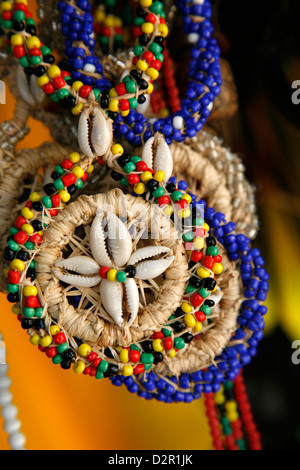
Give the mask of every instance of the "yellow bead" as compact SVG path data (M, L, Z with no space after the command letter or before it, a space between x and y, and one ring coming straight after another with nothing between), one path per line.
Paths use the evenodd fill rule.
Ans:
M46 336L42 338L41 337L39 344L43 347L47 347L51 345L52 344L52 340L51 336Z
M115 88L111 88L109 92L109 96L112 98L114 98L118 97L118 94Z
M146 171L142 173L140 177L141 179L144 183L150 180L151 178L152 180L152 173L148 171Z
M113 112L118 112L119 108L119 100L117 99L112 99L109 104L109 110Z
M203 227L206 232L208 232L210 228L208 224L206 223L204 223Z
M25 286L23 290L23 294L25 298L26 297L37 296L38 292L36 287L34 286Z
M24 262L20 260L16 259L15 259L11 262L10 267L11 269L15 269L20 272L24 271L25 267Z
M119 144L115 144L113 145L111 150L113 155L122 155L124 152L124 148Z
M18 34L16 34L11 37L11 44L12 46L16 46L23 45L23 39L22 35Z
M70 200L71 196L66 190L61 190L58 194L62 202L66 203Z
M183 208L185 209L180 209L177 213L178 217L182 218L186 218L190 217L191 213L191 210L188 208Z
M140 0L140 3L141 7L145 8L149 8L152 4L152 0Z
M123 363L128 363L129 361L129 354L128 350L124 348L120 353L120 361Z
M21 228L23 232L24 232L29 235L32 235L34 232L34 230L32 226L28 224L24 224Z
M181 305L181 309L182 309L184 313L188 313L192 312L193 309L190 303L186 302L183 302Z
M83 357L87 357L90 353L91 351L91 347L87 344L86 343L82 343L78 348L78 354Z
M30 337L30 343L35 346L38 346L40 341L40 336L37 334L36 334Z
M39 48L41 45L41 43L38 37L34 36L32 36L26 39L26 45L28 49L37 48Z
M150 82L148 88L146 92L148 94L152 94L152 93L154 89L154 85L151 83Z
M163 344L161 339L155 339L152 344L154 351L160 352L164 350Z
M85 369L85 363L82 361L78 361L78 362L74 364L73 369L74 372L79 375L83 373Z
M124 366L122 371L122 375L127 376L131 376L133 373L133 367L129 365L125 366Z
M197 275L202 278L206 278L210 276L210 271L209 271L206 269L202 267L199 267L197 271Z
M166 24L159 24L158 29L158 30L164 38L168 35L168 28Z
M146 22L142 24L141 29L144 34L152 34L154 30L154 26L153 24L149 22Z
M130 110L126 110L124 111L120 111L121 116L123 117L127 117L129 114Z
M202 328L203 328L202 323L197 321L195 327L194 326L194 331L198 333L201 332Z
M8 1L3 1L1 4L1 11L10 11L12 8L12 4Z
M147 75L153 80L157 80L157 79L159 76L159 72L155 68L151 67L150 66L146 72Z
M215 394L214 400L217 405L221 405L224 404L225 400L225 397L223 393L219 392Z
M41 200L41 196L36 192L34 192L30 195L29 200L32 202L37 202Z
M236 402L235 402L231 400L231 401L226 402L225 407L226 411L229 412L235 412L237 410L237 406Z
M27 207L26 207L22 209L21 213L25 219L29 220L34 217L34 213Z
M49 83L50 80L48 76L46 75L44 75L42 76L38 78L37 77L36 83L39 88L41 88Z
M134 192L137 194L141 195L145 193L146 189L146 187L144 183L139 183L134 186Z
M97 10L95 16L95 21L98 23L102 23L104 21L105 17L105 12L102 10Z
M193 241L193 247L195 250L199 250L199 251L203 249L204 247L204 239L202 238L195 238Z
M4 267L3 273L5 278L9 277L8 276L8 272L10 271L10 267L6 267L5 269Z
M185 199L188 203L189 204L191 203L192 199L190 195L188 194L184 194L182 198L183 199Z
M160 115L163 119L164 118L170 115L169 110L166 108L164 108L160 110Z
M171 204L167 205L163 210L164 214L167 216L171 216L173 214L174 210Z
M223 271L223 265L219 263L215 263L212 270L215 274L221 274Z
M229 422L234 422L238 420L239 418L239 414L236 412L231 412L227 414L227 419L228 417Z
M78 166L76 166L72 169L72 173L78 178L79 178L79 179L83 177L84 173L84 171L81 167L77 165Z
M50 78L53 79L57 77L61 76L61 71L59 67L55 65L51 65L48 69L47 73Z
M168 354L169 357L172 358L176 355L176 351L173 347Z
M165 178L165 174L164 171L160 170L161 171L156 171L154 177L154 179L160 182L163 182Z
M104 22L105 26L109 27L110 28L114 27L114 17L111 15L110 15L106 17Z
M93 165L89 165L91 166L87 169L87 173L90 174L94 171L94 166Z
M110 269L107 274L107 279L112 282L116 281L117 272L118 271L114 269Z
M60 328L56 325L52 325L50 328L50 332L51 336L55 336L56 334L60 332Z
M123 24L122 19L118 17L114 17L114 21L113 26L115 28L121 28Z
M78 103L77 105L72 108L72 114L76 116L77 116L82 112L83 108L83 103Z
M17 315L21 312L20 311L17 305L15 304L12 308L12 312Z
M79 91L83 85L83 82L79 81L75 81L72 86L72 87L75 92L79 92Z
M81 157L80 158L80 154L77 152L71 152L73 153L69 154L68 159L74 164L79 162Z
M139 59L136 64L136 67L140 70L144 72L149 68L148 63L145 61L141 59Z
M185 322L187 326L187 327L192 328L194 328L196 324L196 320L194 316L191 314L186 314L184 318Z

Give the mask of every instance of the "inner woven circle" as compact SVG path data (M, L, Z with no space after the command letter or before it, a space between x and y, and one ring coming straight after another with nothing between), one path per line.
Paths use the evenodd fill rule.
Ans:
M172 314L180 304L184 295L189 276L188 269L188 261L180 235L168 217L164 216L155 205L151 205L140 198L125 195L119 190L113 190L105 194L100 194L80 197L63 211L46 231L44 240L39 254L36 259L37 280L42 293L42 301L46 304L48 315L58 323L70 337L74 337L89 343L94 347L121 346L127 346L150 336L155 332L161 330ZM80 289L89 301L91 305L84 309L76 309L70 304L68 297L72 292L69 286L61 283L53 273L53 268L58 259L62 258L65 250L71 247L75 255L89 255L86 241L79 238L75 232L78 227L82 227L87 234L87 228L92 222L99 208L103 207L128 220L130 224L134 220L141 221L154 237L152 244L164 246L171 249L175 258L172 264L165 273L164 278L160 283L153 282L154 300L139 309L138 316L130 327L118 327L103 309L99 292L99 287Z

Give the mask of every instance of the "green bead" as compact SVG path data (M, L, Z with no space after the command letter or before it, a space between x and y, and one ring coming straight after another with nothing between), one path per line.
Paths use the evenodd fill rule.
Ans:
M17 293L19 288L19 286L15 284L7 284L7 289L8 293Z
M50 48L44 45L41 47L41 51L43 55L43 56L48 55L50 55L52 51L51 50Z
M27 56L22 56L24 57L20 58L19 63L23 68L28 68L30 66L30 62Z
M156 14L160 14L163 10L163 4L160 2L158 1L154 1L156 2L153 2L150 8L150 11Z
M193 231L189 231L189 232L184 233L182 237L185 242L190 242L194 239L194 235Z
M204 219L202 218L197 218L193 219L193 225L198 226L203 226L204 224Z
M116 5L116 1L114 0L106 0L105 2L106 6L111 7L115 7Z
M129 187L129 182L128 181L124 176L120 181L121 184L127 187L128 185Z
M64 343L59 345L57 349L58 353L62 354L62 353L68 349L69 349L69 346L67 342Z
M179 350L184 348L185 347L185 343L184 339L179 337L180 338L175 338L174 343L174 348Z
M219 253L219 249L215 246L211 246L209 247L208 247L207 251L207 255L212 256L217 256Z
M84 183L83 182L81 179L78 179L75 184L77 188L77 189L81 189L82 188Z
M193 285L188 285L186 288L186 292L187 294L191 293L195 291L195 287L191 286Z
M201 311L206 315L208 316L211 315L211 308L207 305L202 305L200 309L200 311Z
M131 344L130 348L131 350L135 350L140 352L141 350L141 348L134 344Z
M140 26L145 22L144 18L140 17L136 17L138 18L135 18L134 23L135 26Z
M136 98L134 97L130 98L128 100L130 107L130 109L136 109L138 105L138 102Z
M33 65L38 65L42 63L42 58L39 56L34 56L30 57L30 63Z
M232 381L227 381L226 380L225 385L226 390L232 390L234 387L234 385Z
M104 378L104 374L100 371L97 370L95 377L95 378L99 380L99 379L103 379Z
M171 198L172 198L174 202L180 201L182 199L183 195L180 191L176 190L171 194Z
M59 165L58 164L55 168L55 172L59 173L60 175L64 175L64 171L62 167Z
M13 251L17 252L20 248L20 245L13 240L10 240L8 243L8 247Z
M58 354L52 358L52 363L58 365L59 363L60 365L63 359L63 356L60 354Z
M27 307L23 309L23 315L27 318L31 318L35 316L35 309L33 308L27 308Z
M247 450L247 447L245 442L244 439L238 439L237 441L236 439L236 444L237 444L240 450Z
M4 27L4 28L10 30L8 29L12 29L12 25L13 25L12 21L7 20L5 21L1 21L0 25Z
M152 365L154 361L154 356L152 354L148 353L142 353L141 358L141 363L145 365L146 364L150 364Z
M35 249L35 245L34 244L30 242L26 242L25 244L25 248L29 250L29 251L33 251Z
M65 88L60 88L62 89L58 90L57 94L60 100L62 100L69 96L70 94L69 90Z
M232 431L229 420L228 419L226 416L222 416L220 420L222 427L223 427L223 431L226 436L231 434L232 432Z
M132 81L132 79L130 75L126 75L123 79L122 82L125 84L128 82Z
M50 197L48 196L46 196L42 198L42 202L44 206L48 209L52 208L52 202Z
M162 333L163 333L165 337L170 337L172 335L172 331L168 329L164 328L163 330L162 328Z
M136 46L135 46L133 51L135 55L139 57L143 52L144 50L142 46L138 45Z
M61 190L64 189L64 185L61 179L57 179L56 181L55 179L53 183L54 185L57 190Z
M107 45L109 42L109 38L105 36L98 36L99 43L103 45Z
M29 18L26 19L26 25L36 25L36 23L34 19L29 17ZM51 53L51 50L50 51Z
M145 372L146 371L152 368L152 364L145 364L144 367Z
M103 373L107 371L109 364L107 361L103 360L102 360L98 367L97 371L98 371Z
M154 192L153 190L153 196L156 198L158 198L164 195L165 191L166 190L162 187L158 187Z
M148 47L150 48L148 48L150 52L152 52L156 57L158 53L159 54L160 54L162 49L160 45L154 42Z
M43 314L43 308L37 308L35 311L35 317L37 318L41 318Z
M164 60L164 55L161 53L160 53L156 55L156 59L160 61L162 64Z
M132 156L134 157L131 157L130 162L132 162L135 166L136 164L137 163L142 160L141 157L136 156Z
M19 230L17 228L13 227L11 229L10 227L9 233L14 236L15 235L17 234Z
M97 88L95 88L94 91L95 100L97 101L101 94L101 90Z
M120 271L118 272L116 277L118 282L123 283L126 281L127 277L125 272L124 271Z
M129 174L130 173L136 170L136 167L134 163L130 162L128 162L124 167L124 171Z
M172 314L169 318L168 320L172 320L176 318L174 314Z
M19 10L14 12L13 17L14 21L25 21L25 12L21 10Z
M58 103L60 100L57 92L53 92L55 93L52 93L51 98L54 102Z
M203 287L202 288L198 290L198 294L199 293L201 297L205 298L209 297L210 293L208 290Z

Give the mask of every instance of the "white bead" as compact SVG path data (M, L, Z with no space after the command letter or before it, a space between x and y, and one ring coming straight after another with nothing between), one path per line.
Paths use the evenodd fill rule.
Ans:
M17 419L12 419L14 420L9 420L4 422L4 428L5 432L9 434L13 434L19 431L21 427L21 422Z
M175 116L173 119L173 127L176 129L182 129L183 125L184 125L184 121L182 117L180 116Z
M0 391L4 390L9 388L11 384L11 379L9 377L5 376L4 377L0 377Z
M208 110L211 111L213 107L213 102L211 102L207 107Z
M9 405L2 407L1 413L4 420L12 420L16 418L18 411L15 405L9 404Z
M195 33L191 33L189 34L188 34L187 38L189 43L194 43L198 41L199 39L199 34Z
M204 4L204 0L193 0L193 4L198 4L203 5Z
M5 376L7 373L8 369L8 365L3 363L0 363L0 376Z
M96 69L95 65L88 63L84 65L83 71L86 72L91 73L95 73Z
M0 392L0 406L5 406L9 404L12 400L12 394L7 390Z
M137 109L136 107L137 111L138 112L142 114L146 114L144 113L148 110L150 103L150 95L146 95L146 101L142 104L138 104Z
M24 447L26 440L25 436L21 433L14 433L16 434L12 434L9 438L9 443L12 450L24 450Z

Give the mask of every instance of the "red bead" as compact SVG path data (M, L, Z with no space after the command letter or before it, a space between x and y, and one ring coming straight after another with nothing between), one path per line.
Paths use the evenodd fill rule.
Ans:
M198 227L193 230L193 232L194 236L199 238L200 237L204 237L205 235L205 229L200 227Z
M205 312L199 311L195 313L195 316L198 321L202 323L203 322L206 320L206 315L203 313Z
M13 55L17 58L19 59L23 57L25 54L25 50L23 46L21 45L17 46L14 46L12 50L13 51Z
M200 251L193 250L191 254L191 261L198 263L197 262L201 261L202 257L203 257L203 253Z
M137 26L134 26L133 29L133 33L135 37L139 37L142 36L143 32L142 33L141 27Z
M81 178L82 182L85 182L87 180L88 176L89 175L85 172L83 176Z
M30 57L37 56L42 56L42 54L40 48L35 47L33 48L32 48L28 50L28 54Z
M66 77L70 77L70 73L66 71L61 71L61 77L65 78Z
M136 163L136 169L138 172L142 172L146 171L148 167L146 163L147 162L145 162L141 160Z
M62 169L63 167L65 170L69 170L73 167L73 163L70 160L66 159L62 162L61 167L62 165Z
M105 37L110 37L111 35L111 29L109 27L105 26L103 26L102 29L102 35L107 36Z
M91 370L89 374L92 378L93 377L96 375L97 371L97 369L95 367L91 367Z
M191 302L194 307L197 307L201 305L203 301L203 297L199 294L197 292L193 294L190 299Z
M39 304L38 300L36 296L31 296L26 298L25 299L25 306L28 308L39 308L38 305Z
M59 212L55 209L52 209L48 211L50 216L53 217L55 217L58 213Z
M163 331L158 331L160 332L155 332L153 336L153 339L162 339L166 336L161 332Z
M7 280L9 284L18 284L20 281L20 277L21 277L19 272L17 271L11 270L8 272L8 276Z
M146 22L151 22L149 23L155 24L156 20L156 16L154 14L150 13L148 13L145 18Z
M57 76L59 77L56 77L52 79L52 83L55 88L55 89L59 89L65 86L65 82L66 83L63 77L61 76Z
M138 362L140 359L140 352L136 350L130 350L129 353L129 361L134 363L138 363Z
M162 24L166 24L166 20L164 18L160 17L160 23Z
M54 347L48 347L46 351L46 355L48 358L52 358L56 356L57 354L57 349Z
M60 332L56 334L53 338L54 342L58 345L62 344L62 343L66 342L66 337L64 333L62 332Z
M121 99L119 102L119 106L121 111L126 111L130 109L130 105L129 101L125 99Z
M84 371L83 374L85 375L89 375L92 368L90 367L92 366L87 366Z
M133 371L135 375L137 375L145 371L143 370L145 369L143 364L138 364L134 369Z
M91 362L97 358L97 353L92 351L87 357L87 359L90 363Z
M99 163L97 164L104 165L105 162L104 161L102 157L101 157L99 158L98 158L97 162Z
M129 184L132 185L138 184L140 182L140 178L139 175L135 174L130 174L127 179L128 179Z
M12 12L13 11L3 11L1 17L2 15L2 19L6 21L8 21L12 20L13 15Z
M213 257L214 261L218 263L221 263L222 261L222 256L221 255L217 255Z
M154 58L154 57L153 53L149 51L145 51L142 55L141 58L147 62L148 63L152 62Z
M32 202L31 201L27 201L25 205L25 207L30 208L30 210L32 206Z
M60 207L61 203L61 200L59 196L57 195L55 195L51 197L52 205L54 207Z
M135 66L137 63L139 59L137 56L134 56L132 60L132 64Z
M107 274L110 269L111 268L105 267L101 267L99 271L99 274L102 279L106 279L107 278Z
M164 337L163 344L164 348L168 351L172 349L173 347L173 342L171 338L170 337L166 337L165 339Z
M88 98L89 95L92 90L92 87L88 85L84 85L80 88L79 93L80 97L84 98L84 99Z
M19 216L16 220L15 223L15 227L20 230L23 225L27 223L25 218L23 216Z
M176 202L176 205L175 205L178 211L181 208L182 209L186 208L189 204L187 200L185 199L181 199L180 201Z
M170 199L169 196L165 195L163 196L162 196L157 199L157 204L158 202L159 206L164 206L169 204L170 203Z
M20 245L24 245L28 240L28 235L21 231L19 231L14 237L14 241Z
M118 94L119 95L123 95L127 93L126 87L124 83L122 83L118 84L115 88L115 89Z
M69 173L65 175L61 178L61 179L65 187L68 187L76 183L77 179L75 175L73 173Z
M21 10L26 13L28 9L26 5L21 3L16 3L13 8L13 10L17 11L20 10Z
M101 362L101 358L97 358L93 360L92 365L93 367L97 368Z
M205 257L204 255L203 262L202 261L203 265L204 266L209 269L212 269L214 265L215 261L211 256L206 255Z
M29 239L29 242L34 244L36 245L40 245L42 241L42 236L38 233L33 234Z
M154 60L152 60L150 64L150 68L151 67L159 71L161 69L162 65L160 61L156 59Z
M54 93L55 91L55 89L51 82L49 82L49 83L43 86L42 88L45 94L50 95Z
M47 349L46 347L41 347L43 346L39 345L38 348L41 352L45 353Z

